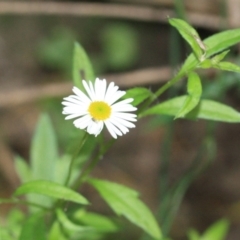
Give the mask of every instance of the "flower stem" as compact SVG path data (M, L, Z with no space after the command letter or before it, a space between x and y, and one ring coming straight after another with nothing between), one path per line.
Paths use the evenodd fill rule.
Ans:
M68 186L69 184L69 183L73 169L75 160L79 154L82 148L86 141L88 134L87 132L86 132L83 137L81 141L81 143L76 150L74 154L73 154L71 159L69 168L67 177L65 182L65 186Z
M83 182L84 182L95 167L99 161L100 160L101 160L103 156L107 151L113 144L115 141L115 139L110 140L107 144L100 148L99 153L93 159L85 169L86 170L83 170L77 179L73 184L71 188L75 190L79 188Z

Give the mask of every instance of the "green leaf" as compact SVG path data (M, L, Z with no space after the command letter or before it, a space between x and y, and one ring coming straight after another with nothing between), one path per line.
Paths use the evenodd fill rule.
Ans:
M49 117L45 114L42 114L38 122L32 141L30 154L31 156L31 165L33 180L35 179L54 180L54 171L56 164L58 156L56 137Z
M84 211L86 210L81 209L81 210L76 211L73 216L74 222L76 222L76 221L86 226L90 226L94 228L96 230L102 232L115 232L119 230L119 226L117 225L115 221L110 218L99 214L88 212Z
M0 239L6 240L8 239L10 240L15 239L19 239L20 233L22 229L23 222L25 218L25 216L23 212L16 208L12 208L5 218L4 219L2 228L1 226L0 235ZM6 238L5 238L4 234L4 230L6 234ZM7 236L8 234L9 238L7 238ZM1 217L0 220L1 222Z
M197 107L193 108L195 109L189 113L184 117L192 119L199 118L209 120L219 121L232 123L236 122L240 122L240 113L228 106L211 100L201 100ZM155 106L149 109L142 113L142 116L151 115L155 115L162 114L175 116L178 112L179 110L186 100L186 96L181 96L166 101Z
M227 54L230 51L228 50L222 52L221 53L214 56L210 59L206 59L200 63L199 67L202 68L210 68L216 66L220 61L224 59L224 58Z
M211 58L211 61L213 65L216 64L217 64L224 59L227 54L228 54L230 50L226 50L218 54Z
M31 170L29 165L27 164L26 160L19 156L15 156L14 161L14 165L17 173L22 183L30 181L32 178Z
M222 62L218 63L215 67L222 70L228 71L237 72L239 73L240 71L240 67L230 62Z
M186 22L183 20L175 18L170 18L169 21L169 23L177 29L184 39L188 42L191 47L193 51L196 55L198 59L199 60L201 61L205 52L205 46L201 39L200 38L196 30Z
M123 99L132 98L134 99L132 103L130 103L134 106L137 106L138 105L146 99L152 95L151 91L148 90L148 89L141 87L137 87L135 88L134 88L127 90L126 94L123 97Z
M114 183L107 181L95 179L90 179L89 182L100 194L102 197L117 215L123 215L129 220L133 223L140 227L144 230L150 235L156 239L160 239L162 235L158 225L154 217L150 211L144 203L138 199L138 193L135 191L122 185Z
M79 43L75 42L74 48L73 63L73 81L74 85L82 90L84 90L84 88L82 84L82 80L91 81L93 81L95 78L92 66L90 61L85 51L81 45Z
M46 236L44 218L42 213L38 213L30 216L23 225L19 240L46 240Z
M82 232L95 230L91 227L87 226L81 226L76 224L69 220L65 213L61 209L57 209L56 211L59 222L60 222L65 230L67 230L71 232L76 232L80 233Z
M203 41L207 49L205 58L207 58L224 50L225 49L230 47L240 42L240 28L238 29L233 29L224 31L213 35L207 38ZM185 61L180 71L180 74L183 74L196 67L199 63L194 54L190 54L188 58Z
M14 194L16 196L23 195L21 194L35 193L59 199L63 199L66 201L70 201L75 202L81 204L88 204L88 200L84 197L71 189L54 182L47 181L41 180L36 181L28 182L22 185L18 188L17 189Z
M226 236L228 232L229 228L229 221L225 219L223 219L215 223L207 229L204 233L201 238L201 240L222 240L226 239Z
M66 238L62 231L60 223L57 221L55 221L52 226L50 230L48 240L69 240L69 239L67 236Z
M188 81L187 90L189 95L187 97L183 105L179 111L175 118L183 117L189 112L196 107L200 100L200 99L202 92L202 87L200 78L197 73L193 72L190 72L188 75Z
M187 236L188 234L188 239L191 240L200 240L200 236L198 232L196 230L192 229L189 230Z

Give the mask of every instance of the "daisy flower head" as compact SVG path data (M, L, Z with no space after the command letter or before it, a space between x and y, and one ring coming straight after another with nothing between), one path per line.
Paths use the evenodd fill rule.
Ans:
M102 80L97 78L94 83L83 80L82 82L86 93L85 93L76 87L73 87L73 91L75 95L71 95L63 99L63 114L68 116L64 119L75 119L73 123L74 123L75 127L81 129L86 130L90 134L92 134L96 136L99 135L105 125L109 132L113 138L117 138L117 136L121 136L129 131L129 128L133 128L136 126L132 123L135 122L137 115L132 113L138 109L130 104L133 100L132 98L127 99L119 101L120 98L125 95L125 91L120 91L118 86L116 86L112 81L108 86L105 79Z

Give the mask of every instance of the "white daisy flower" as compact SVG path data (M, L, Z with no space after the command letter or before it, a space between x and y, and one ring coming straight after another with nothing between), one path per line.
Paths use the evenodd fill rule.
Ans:
M117 138L117 136L121 136L129 131L129 128L133 128L136 126L131 122L135 122L137 115L129 112L135 111L138 109L130 104L133 100L132 98L126 99L121 101L117 101L126 93L117 89L120 88L112 82L107 86L107 83L105 79L101 80L97 78L94 83L90 82L82 81L84 87L86 91L87 95L80 90L76 87L73 87L73 91L76 95L71 95L65 98L62 104L64 105L62 114L69 115L65 118L66 120L76 118L73 123L77 128L81 129L85 129L89 134L93 134L96 136L100 133L105 125L113 138Z

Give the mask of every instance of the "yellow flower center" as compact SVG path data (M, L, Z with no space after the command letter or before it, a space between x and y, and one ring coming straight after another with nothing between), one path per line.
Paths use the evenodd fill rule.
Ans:
M105 120L109 118L111 114L111 107L106 103L102 101L96 101L91 103L88 109L88 111L93 119L96 121L98 121Z

